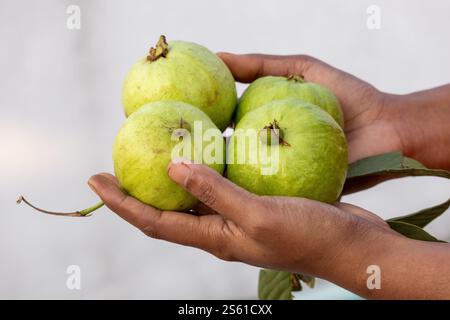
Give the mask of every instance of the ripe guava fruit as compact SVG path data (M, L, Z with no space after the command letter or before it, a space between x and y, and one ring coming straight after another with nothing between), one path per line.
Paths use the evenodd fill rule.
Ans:
M150 53L133 65L124 82L122 100L127 117L146 103L163 100L173 100L185 102L193 105L205 112L222 131L229 124L237 102L236 88L233 76L223 61L205 47L194 43L182 41L172 41L166 43L165 37L161 36L155 48L151 48Z
M289 98L298 98L310 103L318 106L330 114L337 123L343 128L344 124L343 114L339 102L332 92L325 87L315 83L307 82L299 76L280 77L278 76L266 76L258 79L251 83L240 98L236 113L236 121L238 122L246 113L274 100Z
M224 169L224 142L220 131L205 113L186 103L175 101L161 101L150 103L145 105L128 117L118 133L115 140L113 150L114 172L120 184L127 193L147 204L163 210L174 210L183 211L191 208L196 204L197 200L182 188L170 179L167 173L167 167L173 157L172 152L179 143L189 135L192 139L188 140L188 148L191 152L190 156L184 156L187 160L198 162L193 155L200 155L202 161L207 144L203 140L203 132L207 131L215 133L219 147L215 152L222 152L221 159L216 163L206 163L212 168L221 174Z
M298 99L291 99L276 100L247 113L237 124L228 146L228 157L227 175L230 180L251 192L262 195L298 196L329 203L336 201L340 194L346 177L347 165L347 145L345 136L341 128L328 113L316 106ZM260 155L264 148L269 149L269 157L263 159ZM272 166L272 171L264 170ZM253 134L257 139L249 137ZM271 141L268 136L277 141Z

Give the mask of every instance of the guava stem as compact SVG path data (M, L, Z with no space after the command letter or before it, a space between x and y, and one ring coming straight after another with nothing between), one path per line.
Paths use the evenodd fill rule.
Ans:
M288 76L287 80L292 81L303 83L307 82L306 81L303 77L304 76L299 75L296 75L292 74Z
M147 59L148 61L152 62L157 60L161 57L166 57L166 56L168 52L168 44L164 35L161 35L155 47L151 47L148 54Z
M42 209L37 207L32 204L22 196L20 196L16 202L19 204L23 202L32 208L40 212L47 214L60 216L81 217L86 217L90 216L92 212L98 209L104 205L104 203L100 202L90 207L80 211L70 212L65 213L63 212L55 212Z
M295 274L291 274L290 280L291 282L291 288L295 291L300 290L301 288L301 284L299 280Z

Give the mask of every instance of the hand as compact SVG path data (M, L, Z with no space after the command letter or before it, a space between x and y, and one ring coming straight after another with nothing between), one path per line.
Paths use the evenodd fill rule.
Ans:
M345 131L349 148L349 163L362 158L391 151L402 150L402 142L395 126L389 104L391 100L390 96L379 91L369 84L351 75L314 58L305 55L285 56L276 56L255 54L241 55L236 55L228 53L219 53L220 58L227 64L237 81L247 83L265 75L286 76L293 74L303 76L306 80L324 85L334 92L341 104L343 110L345 122Z
M358 207L341 203L334 206L302 198L258 196L245 191L206 166L186 163L169 165L168 173L171 178L200 200L203 208L211 208L208 212L202 211L197 214L161 211L146 205L122 192L115 177L109 174L96 175L90 179L89 184L110 209L151 237L198 248L207 251L224 260L245 262L252 265L313 275L326 279L362 296L372 298L448 298L450 294L450 280L445 275L450 273L450 251L447 244L411 240L393 231L377 216ZM382 290L370 290L367 286L367 268L371 265L378 265L382 271ZM426 281L416 281L420 278Z
M237 81L248 83L262 76L269 75L287 76L291 74L302 75L306 80L321 84L332 90L340 101L343 110L345 121L345 131L348 142L350 163L362 158L392 151L402 151L404 155L411 157L432 168L450 169L450 97L450 85L405 95L397 95L384 93L378 90L371 85L345 72L335 68L319 60L305 55L281 56L254 54L237 55L229 53L219 53L220 58L227 64Z
M354 254L363 243L354 240L360 237L368 241L375 239L374 230L381 234L389 234L393 238L402 238L394 232L377 216L357 207L347 204L330 205L302 198L256 196L237 186L206 166L187 163L171 163L168 169L169 176L203 203L196 215L189 213L161 211L146 205L122 192L115 177L108 174L102 174L92 177L89 182L90 186L102 199L108 207L150 237L195 247L205 250L224 260L233 261L241 261L252 265L310 274L332 279L335 271L340 277L344 273L336 266L344 266L352 268L366 267L360 259L363 255ZM366 271L361 269L362 275Z

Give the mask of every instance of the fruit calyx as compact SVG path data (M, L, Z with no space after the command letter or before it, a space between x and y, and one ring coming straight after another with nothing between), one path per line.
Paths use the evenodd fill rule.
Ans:
M181 117L178 124L177 129L176 127L173 133L173 134L181 139L184 138L187 134L187 132L191 133L191 125Z
M190 124L181 117L179 123L179 127L177 128L182 129L186 129L188 131L192 130L191 129L191 128Z
M166 57L168 53L168 44L164 35L161 35L155 47L151 47L148 54L147 59L148 61L152 62L157 60L161 57Z
M55 212L42 209L35 206L28 201L22 196L19 196L19 197L16 202L19 204L23 202L32 208L40 212L47 214L59 216L80 217L87 217L91 215L93 211L97 210L98 209L104 205L104 203L100 202L90 207L80 211L70 212L64 213L66 212Z
M272 143L272 137L276 138L278 140L275 144L279 144L283 146L291 146L288 142L283 139L284 135L283 131L280 127L277 120L274 119L273 122L269 123L269 125L264 126L264 128L260 130L259 135L262 143L269 145L271 145Z
M304 77L300 75L296 75L292 74L288 76L287 79L289 81L299 82L302 83L306 82L304 78L302 78Z

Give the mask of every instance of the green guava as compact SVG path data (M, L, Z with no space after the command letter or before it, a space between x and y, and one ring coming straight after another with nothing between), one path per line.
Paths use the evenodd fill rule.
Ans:
M330 114L337 123L343 128L344 124L343 114L339 102L332 92L325 87L315 83L307 82L298 76L283 77L275 76L266 76L258 79L251 83L240 98L236 113L236 121L238 122L246 113L274 100L289 98L298 98L318 106Z
M291 98L290 99L276 100L247 113L238 123L228 145L227 175L230 180L251 192L262 195L298 196L329 203L336 201L340 194L346 177L347 165L347 145L345 136L342 129L330 115L318 107L299 99ZM267 157L260 156L264 149L268 153Z
M192 139L186 140L188 144L187 150L191 151L190 157L179 152L179 156L194 162L204 161L205 150L209 144L203 141L203 133L207 131L215 133L218 140L214 141L219 146L215 152L221 152L218 163L206 163L217 172L222 173L225 166L224 154L225 150L223 138L220 131L205 113L191 105L181 102L167 100L146 104L127 118L117 135L114 144L113 150L114 172L120 184L127 193L145 203L153 206L162 210L174 210L183 211L191 208L196 204L197 200L176 183L170 179L167 173L167 167L173 157L173 151L189 134ZM197 161L194 155L200 155ZM200 139L193 139L198 135Z
M206 113L222 131L230 122L237 103L237 96L235 82L231 73L223 61L205 47L194 43L182 41L171 41L167 44L164 36L161 36L155 48L151 48L149 55L141 59L131 68L126 77L123 88L123 104L127 117L146 103L163 100L173 100L185 102L194 105Z

